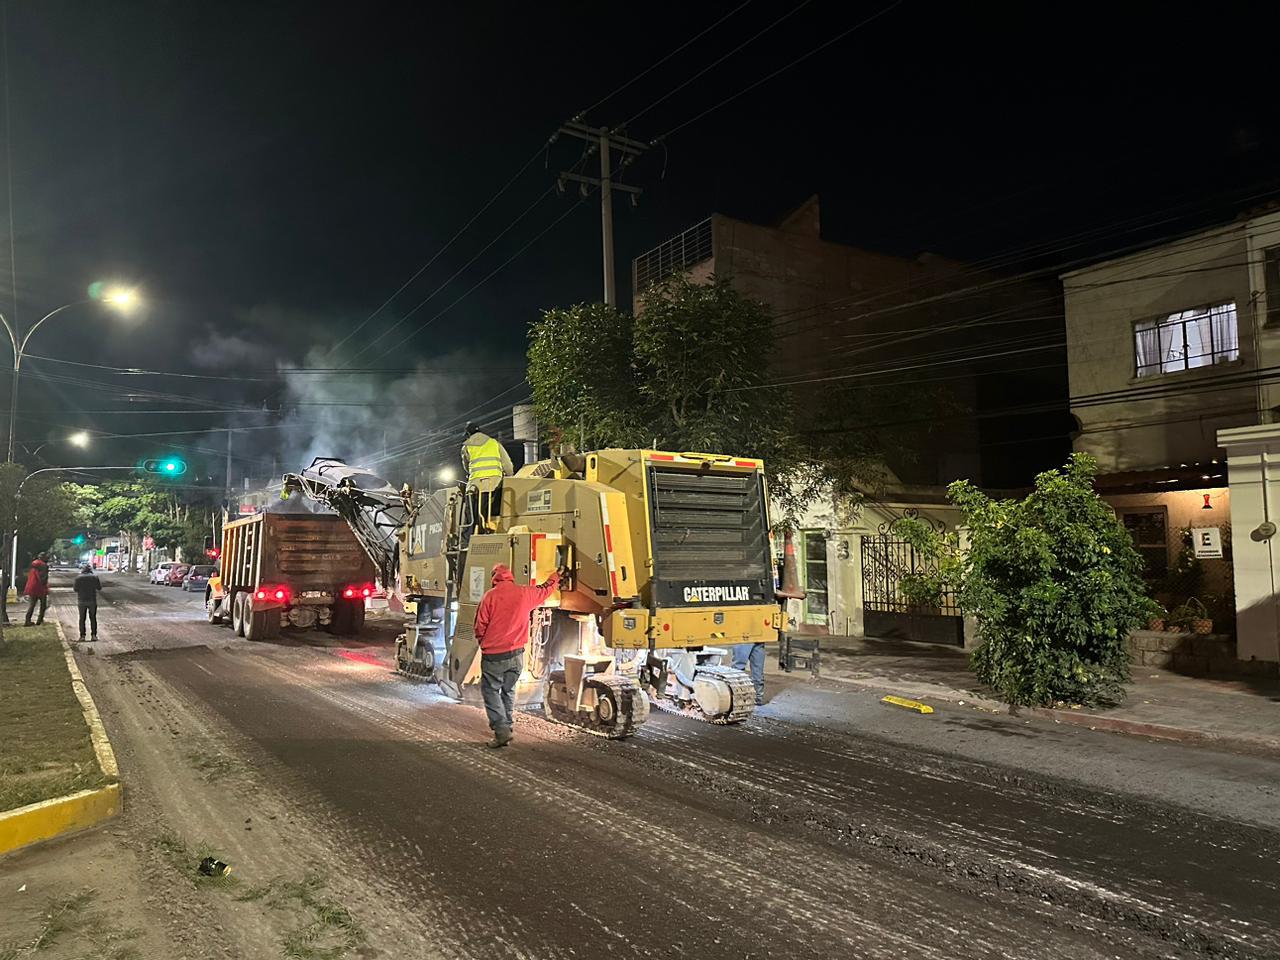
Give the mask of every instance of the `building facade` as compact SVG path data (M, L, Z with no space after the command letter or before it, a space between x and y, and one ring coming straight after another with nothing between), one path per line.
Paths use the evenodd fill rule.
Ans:
M1159 600L1169 605L1195 600L1211 608L1218 629L1236 630L1240 659L1279 660L1274 619L1265 637L1256 627L1275 611L1258 613L1260 606L1274 606L1269 540L1259 549L1252 513L1265 483L1248 492L1250 507L1243 507L1238 488L1251 464L1267 460L1257 437L1277 420L1280 391L1275 374L1280 371L1280 212L1272 211L1236 220L1063 275L1071 411L1077 424L1073 447L1098 459L1100 489L1116 509L1147 561L1147 575ZM1201 549L1208 530L1221 549ZM1244 508L1250 522L1243 529L1238 516Z

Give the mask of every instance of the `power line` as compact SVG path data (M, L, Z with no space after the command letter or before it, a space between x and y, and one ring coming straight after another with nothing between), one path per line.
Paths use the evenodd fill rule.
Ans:
M650 103L626 121L627 126L694 82L753 42L808 6L811 0L802 0L792 8L744 41L703 68L689 78Z
M753 90L782 73L801 63L883 16L902 4L905 0L894 0L894 2L797 58L780 67L656 137L655 142L661 141ZM770 29L807 4L806 0L766 29ZM705 68L693 78L670 93L675 93L689 82L706 72Z
M751 0L746 0L740 4L639 73L613 90L584 110L579 112L578 117L583 117L617 95L660 66L748 6Z
M374 311L343 338L326 352L325 357L332 356L336 351L351 339L400 294L421 276L499 199L504 195L507 191L525 172L545 149L545 144L539 146L517 170L458 230L449 240Z
M523 220L545 199L553 192L552 188L548 188L464 264L456 270L453 274L390 326L363 346L352 357L352 362L371 349L386 336L399 327L443 290Z
M520 256L575 211L583 203L581 198L577 203L568 208L546 227L485 276L447 306L422 324L395 345L375 359L379 359L398 351L422 331L448 312L455 306Z

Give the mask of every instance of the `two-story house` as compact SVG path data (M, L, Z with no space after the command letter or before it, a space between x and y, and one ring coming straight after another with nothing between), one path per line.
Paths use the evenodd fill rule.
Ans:
M1178 604L1193 596L1212 607L1218 620L1227 620L1247 594L1249 605L1258 600L1257 583L1242 584L1238 576L1242 549L1252 569L1258 544L1240 524L1237 483L1228 480L1229 439L1276 420L1280 394L1275 375L1280 369L1280 212L1248 216L1063 274L1071 411L1077 424L1073 448L1094 455L1100 466L1099 486L1132 534L1147 563L1147 575L1160 600ZM1274 619L1266 636L1239 637L1239 657L1278 660ZM1196 532L1216 529L1222 542L1221 554L1202 543L1197 557ZM1268 579L1268 597L1276 592Z

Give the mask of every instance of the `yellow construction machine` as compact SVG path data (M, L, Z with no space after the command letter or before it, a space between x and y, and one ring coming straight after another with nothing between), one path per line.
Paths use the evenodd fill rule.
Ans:
M539 583L557 569L568 568L570 576L533 617L516 704L541 707L548 718L612 738L628 737L646 720L650 704L720 724L744 721L754 710L755 692L749 677L727 663L731 644L774 641L783 623L774 594L766 488L762 461L721 455L607 448L530 464L502 482L499 512L488 522L476 517L464 489L451 487L423 498L378 481L361 468L327 460L285 480L285 490L300 489L345 516L387 582L417 616L397 645L397 670L408 676L436 682L454 698L479 701L480 654L471 625L495 563L508 564L519 583Z
M465 496L458 490L441 491L424 502L406 532L399 570L400 590L418 600L417 622L404 638L397 656L401 672L437 680L453 697L467 698L479 679L479 656L471 625L494 563L507 563L519 582L536 583L563 565L572 576L534 617L517 703L542 704L547 717L611 737L627 737L645 719L649 703L721 724L743 721L754 711L755 691L748 676L727 663L730 644L775 641L782 619L774 595L766 492L762 461L707 454L608 449L531 464L503 482L499 516L475 529Z

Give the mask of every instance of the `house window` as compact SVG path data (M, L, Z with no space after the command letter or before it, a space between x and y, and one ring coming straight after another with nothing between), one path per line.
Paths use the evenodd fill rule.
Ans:
M1161 319L1140 322L1135 325L1135 364L1137 377L1148 377L1238 360L1239 348L1236 307L1232 302L1177 312Z
M1122 519L1124 526L1144 560L1144 576L1149 581L1161 579L1167 574L1169 553L1167 537L1167 519L1165 510L1162 508L1149 510L1123 513Z

